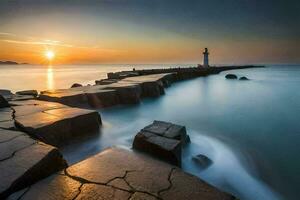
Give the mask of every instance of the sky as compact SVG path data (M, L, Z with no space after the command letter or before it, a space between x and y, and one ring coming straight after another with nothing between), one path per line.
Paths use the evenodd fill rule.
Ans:
M45 52L50 50L56 53L53 62L60 64L128 64L132 63L136 64L181 63L191 64L202 63L202 52L205 47L209 48L211 64L245 64L268 63L300 63L300 3L294 0L142 0L6 0L0 0L0 60L10 60L38 64L46 63Z

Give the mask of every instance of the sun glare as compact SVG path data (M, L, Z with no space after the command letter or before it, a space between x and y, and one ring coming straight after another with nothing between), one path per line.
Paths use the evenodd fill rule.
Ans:
M54 59L55 55L55 53L53 51L49 50L45 52L45 54L46 58L50 61Z

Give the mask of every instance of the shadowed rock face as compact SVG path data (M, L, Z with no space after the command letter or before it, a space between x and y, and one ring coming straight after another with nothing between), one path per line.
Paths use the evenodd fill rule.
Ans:
M142 97L157 97L164 94L164 87L169 86L173 79L173 74L156 74L152 75L133 77L125 78L121 80L114 80L96 81L99 85L91 86L77 87L75 88L59 90L51 91L43 91L39 97L42 100L59 102L64 104L79 107L90 106L94 108L100 108L113 106L119 104L135 104L139 103Z
M25 188L46 177L57 171L61 170L67 166L65 161L62 156L56 148L34 140L25 134L21 132L16 131L12 131L0 129L0 181L0 199L2 199L13 193L21 189Z
M227 79L237 79L238 77L234 74L228 74L224 77Z
M0 108L10 107L9 106L9 105L6 99L1 95L0 96Z
M25 91L20 91L16 92L16 94L21 95L30 95L36 97L38 96L38 91L36 90L23 90Z
M176 125L171 123L160 121L155 121L150 125L145 127L135 136L133 144L133 148L148 153L164 160L174 165L181 166L181 152L182 146L188 141L188 137L186 133L186 129L184 126Z
M34 137L48 144L58 146L64 143L74 136L91 132L98 131L101 121L100 115L95 111L70 107L57 103L33 100L28 101L24 101L12 102L17 105L13 107L15 111L14 116L16 125L22 130Z
M37 183L26 190L21 191L10 196L9 199L16 199L20 196L20 199L54 199L58 200L63 199L104 199L108 200L113 199L144 199L148 200L167 199L188 199L197 200L201 199L214 200L223 200L232 199L232 196L222 192L193 176L185 173L177 168L139 153L133 152L126 150L115 148L111 148L99 154L72 166L68 168L63 172L56 174Z

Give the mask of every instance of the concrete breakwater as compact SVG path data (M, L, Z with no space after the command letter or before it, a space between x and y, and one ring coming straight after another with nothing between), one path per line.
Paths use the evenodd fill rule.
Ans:
M260 66L234 66L230 67L218 67L200 68L196 67L186 68L150 69L144 70L125 71L107 74L108 78L94 81L96 84L92 86L86 86L67 89L61 89L41 92L38 98L41 100L57 102L71 106L80 107L84 107L101 108L108 107L120 104L135 104L140 102L141 98L146 97L157 97L164 94L164 88L170 86L173 82L219 73L226 70L251 68Z
M0 108L0 168L2 172L0 176L0 198L19 199L65 199L88 198L96 196L107 199L184 199L234 199L231 195L224 193L195 177L181 171L181 169L154 159L145 154L113 148L67 168L67 164L57 148L74 136L87 134L94 131L98 131L101 124L101 119L98 112L77 107L88 107L101 108L121 104L127 104L138 103L142 97L157 97L163 94L165 88L175 81L218 73L225 70L247 68L254 66L245 66L243 67L219 68L202 69L198 68L180 68L161 70L143 70L134 75L138 71L121 72L123 75L117 79L111 77L96 83L96 85L42 92L38 97L25 95L13 95L9 98L9 104L3 104L4 108ZM185 138L185 128L168 123L155 122L153 125L146 127L137 135L135 148L161 158L172 164L180 166L181 138ZM149 145L153 150L149 152L143 148Z

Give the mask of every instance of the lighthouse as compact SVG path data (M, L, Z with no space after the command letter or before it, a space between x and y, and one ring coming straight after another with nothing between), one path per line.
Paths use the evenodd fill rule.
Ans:
M204 56L203 61L203 67L209 67L209 60L208 56L209 56L208 48L205 48L205 49L203 53Z

